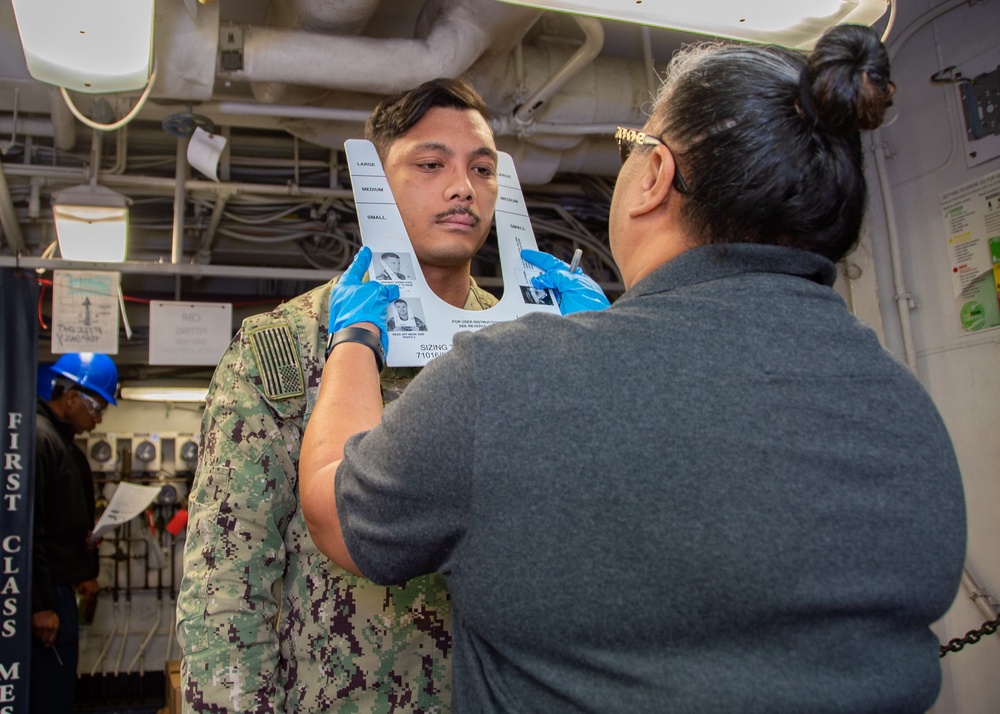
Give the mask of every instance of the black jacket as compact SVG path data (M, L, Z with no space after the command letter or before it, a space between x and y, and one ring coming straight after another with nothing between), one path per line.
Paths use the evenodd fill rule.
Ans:
M34 542L33 547L32 612L54 609L55 603L51 586L59 584L73 584L95 578L98 572L97 554L88 548L86 538L94 526L95 504L93 480L86 454L74 443L72 427L59 419L45 401L38 399L37 404L36 427L36 448L33 522Z

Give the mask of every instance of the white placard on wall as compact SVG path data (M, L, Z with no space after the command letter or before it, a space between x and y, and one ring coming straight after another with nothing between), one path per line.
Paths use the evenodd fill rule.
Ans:
M230 342L232 335L232 303L207 303L152 301L150 306L149 351L149 365L216 365Z

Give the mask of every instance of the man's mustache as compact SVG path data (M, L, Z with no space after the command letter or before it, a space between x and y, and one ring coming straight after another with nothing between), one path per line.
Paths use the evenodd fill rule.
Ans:
M467 207L456 207L435 215L435 221L439 222L456 215L469 215L474 219L475 225L479 225L482 219L475 211Z

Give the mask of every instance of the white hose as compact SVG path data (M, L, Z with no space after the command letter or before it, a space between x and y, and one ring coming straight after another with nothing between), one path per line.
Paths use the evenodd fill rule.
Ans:
M146 87L133 109L121 119L111 124L100 124L83 115L75 105L65 87L59 88L63 98L66 104L75 117L87 126L98 131L115 131L132 121L145 104L150 94L156 78L157 69L155 61Z

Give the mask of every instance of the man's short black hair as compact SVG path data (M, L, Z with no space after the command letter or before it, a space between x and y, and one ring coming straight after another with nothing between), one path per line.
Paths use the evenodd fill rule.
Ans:
M364 137L373 143L380 158L384 162L391 146L398 138L408 132L431 108L438 107L475 110L487 119L487 108L481 96L469 83L459 79L439 78L424 83L413 89L385 98L376 106L364 127Z

